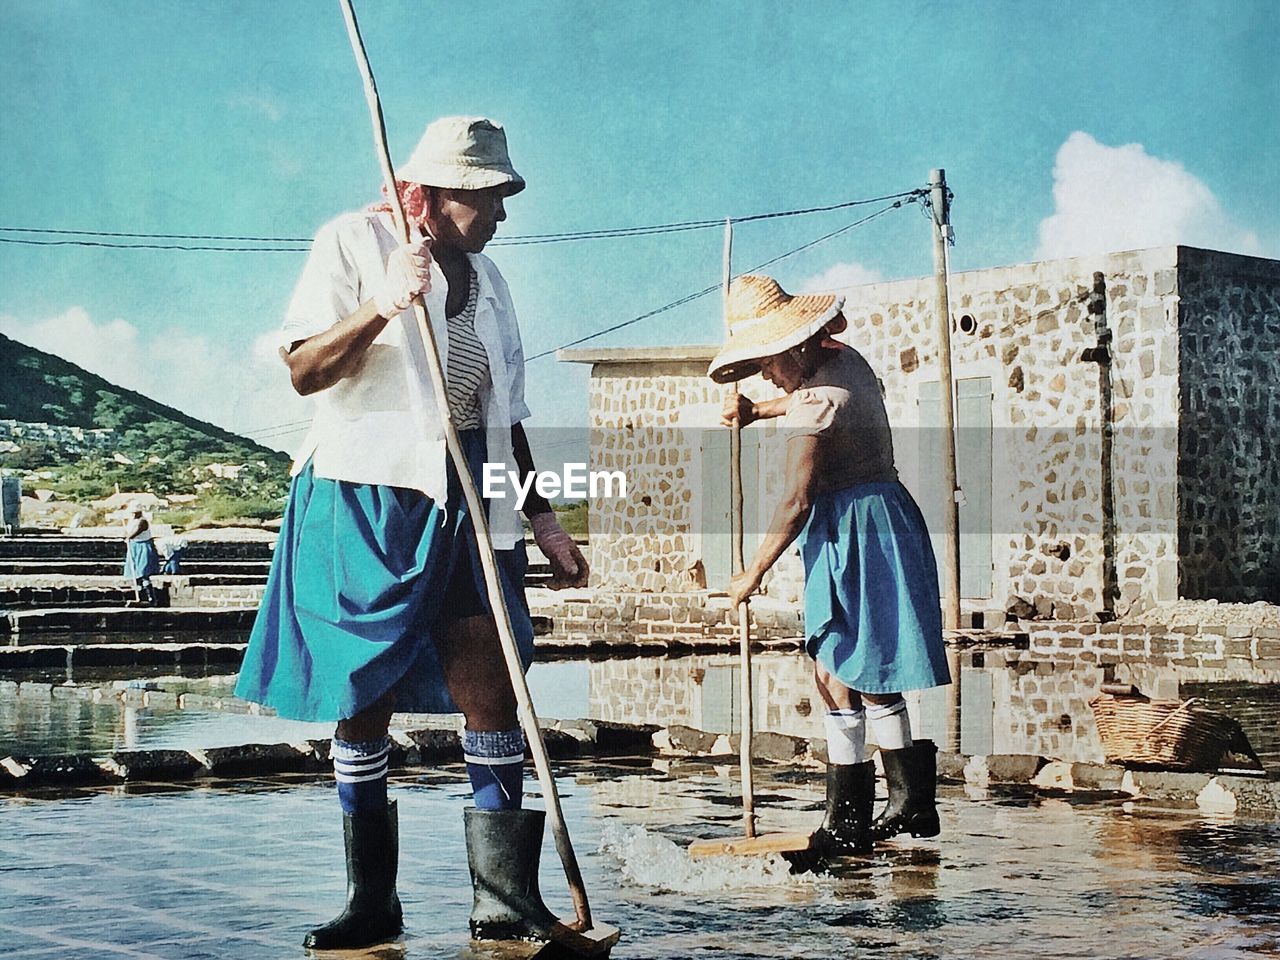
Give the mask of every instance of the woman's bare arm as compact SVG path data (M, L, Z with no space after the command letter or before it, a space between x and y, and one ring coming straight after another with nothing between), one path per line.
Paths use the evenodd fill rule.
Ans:
M327 388L355 372L369 347L389 322L388 318L378 315L376 302L371 299L363 304L350 316L321 333L295 343L288 349L281 348L281 355L289 369L294 389L303 397Z
M786 466L787 488L772 517L769 529L746 571L733 579L729 593L735 606L758 589L763 576L798 536L809 517L813 496L817 489L817 452L822 438L812 435L802 435L787 441L787 459Z
M744 427L758 420L775 418L785 415L787 411L790 395L785 395L771 400L761 401L753 401L742 394L731 394L726 396L721 415L721 425L731 427L736 419Z

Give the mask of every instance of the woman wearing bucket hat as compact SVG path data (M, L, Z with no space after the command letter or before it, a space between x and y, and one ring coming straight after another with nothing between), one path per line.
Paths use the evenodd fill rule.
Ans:
M845 328L841 298L833 295L790 296L770 277L747 275L732 281L729 298L730 338L708 371L717 383L733 382L758 373L785 392L779 399L754 403L742 394L726 402L725 424L780 417L787 441L786 490L752 562L729 586L734 607L758 588L765 573L798 536L805 569L805 633L819 691L827 706L827 810L812 848L827 856L866 852L874 842L906 832L930 837L940 832L934 797L935 749L931 741L914 741L902 692L950 683L942 637L937 573L929 538L920 511L897 477L887 414L876 375L859 352L830 338ZM890 792L887 806L873 822L874 770L866 749L867 728L879 745Z
M348 882L347 906L336 919L307 933L305 946L315 949L358 948L388 941L401 933L402 915L396 888L398 834L395 805L386 798L391 712L463 712L464 748L476 806L465 817L469 857L478 892L471 930L478 938L539 937L554 920L535 894L543 814L521 809L524 744L461 487L446 450L412 301L423 294L443 364L450 411L475 476L486 461L528 474L535 469L521 422L526 418L522 343L506 282L482 251L506 216L503 202L526 185L509 160L504 128L485 118L447 117L431 123L398 177L406 217L420 240L399 244L387 202L342 216L320 229L286 314L280 346L297 392L316 398L314 421L295 463L294 478L265 596L253 629L235 693L299 720L338 720L331 751L343 814ZM523 590L526 561L521 523L509 498L488 503L489 521L511 618L526 669L533 656L533 630ZM558 583L586 583L587 564L544 500L530 495L523 508Z

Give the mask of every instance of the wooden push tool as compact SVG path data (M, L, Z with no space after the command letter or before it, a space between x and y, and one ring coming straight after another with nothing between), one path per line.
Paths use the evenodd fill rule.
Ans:
M740 670L740 760L743 814L743 837L696 840L687 849L692 859L728 855L759 856L775 854L786 856L808 853L812 844L812 835L807 833L781 833L757 836L754 805L753 764L752 744L754 731L752 685L752 655L750 645L750 603L744 599L738 610ZM732 428L730 452L731 501L731 535L733 543L733 569L735 574L745 570L741 457L741 422L735 418ZM726 333L728 329L732 247L732 220L726 220L723 271L723 288L725 304ZM735 381L732 389L735 400L739 389Z
M493 610L500 641L519 711L519 715L547 808L546 813L570 888L576 916L573 921L558 924L551 932L551 942L560 956L606 957L621 935L618 929L593 921L581 872L569 837L548 756L522 666L501 584L485 509L472 476L449 407L438 347L421 295L413 300L418 328L424 344L435 399L443 427L449 456L454 463L472 518L489 601ZM349 36L362 77L372 120L376 147L389 200L401 242L408 243L410 238L386 141L385 127L376 85L359 30L351 0L340 0Z

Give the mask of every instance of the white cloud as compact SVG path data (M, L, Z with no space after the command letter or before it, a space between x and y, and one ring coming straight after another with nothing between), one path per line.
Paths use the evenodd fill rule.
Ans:
M0 314L0 332L31 347L62 357L115 384L136 391L188 414L237 432L248 434L268 446L285 449L297 444L303 434L294 421L307 419L309 404L293 392L284 368L275 352L272 334L264 335L251 345L230 344L171 328L149 339L125 319L96 322L83 307L76 306L57 316L31 321ZM294 426L294 431L264 430L281 425Z
M1261 253L1257 235L1232 222L1210 189L1179 163L1149 155L1140 143L1111 147L1100 143L1087 133L1076 131L1059 148L1053 169L1055 212L1040 222L1036 259L1049 259L1176 244L1199 246L1248 254Z
M797 293L825 292L845 289L851 287L880 282L886 279L879 271L856 262L836 263L821 273L801 281L797 286Z

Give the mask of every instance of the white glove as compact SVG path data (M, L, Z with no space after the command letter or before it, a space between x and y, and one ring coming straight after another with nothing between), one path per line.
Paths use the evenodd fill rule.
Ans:
M373 297L378 316L389 319L397 316L411 304L415 295L428 293L431 287L430 272L430 239L423 238L401 245L391 252L387 260L385 281Z
M553 511L536 515L529 519L536 544L552 565L553 584L568 585L585 585L588 572L586 561L574 541L560 525Z

